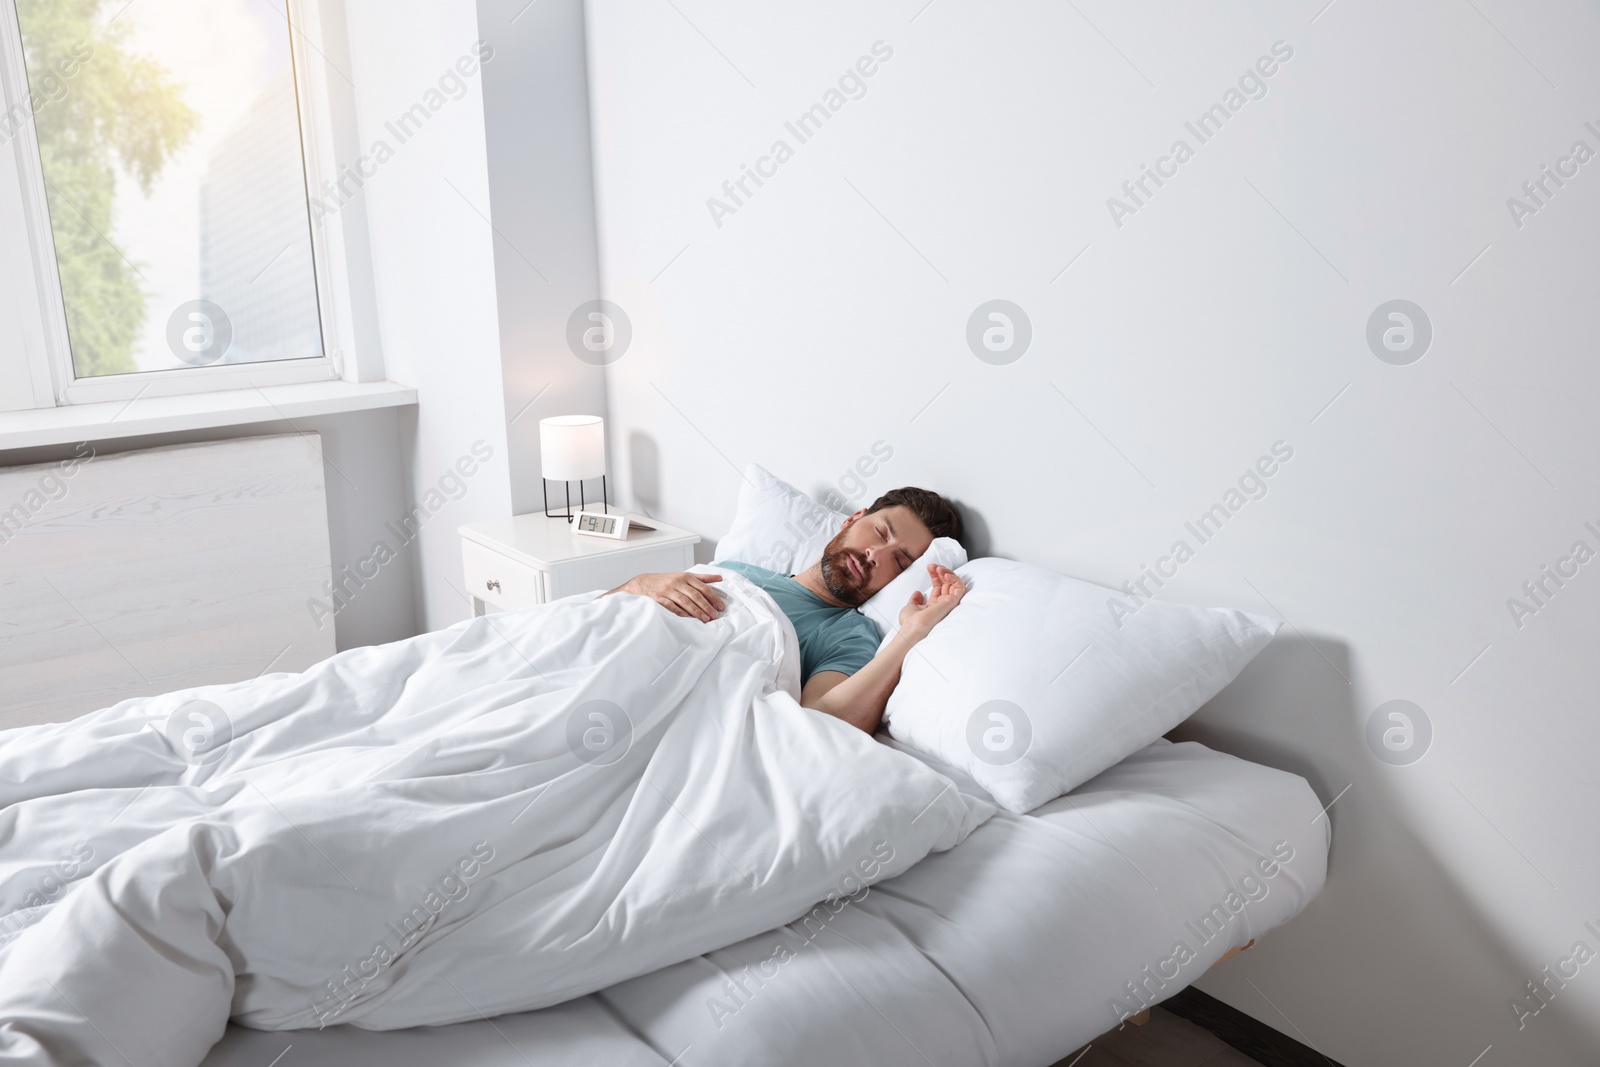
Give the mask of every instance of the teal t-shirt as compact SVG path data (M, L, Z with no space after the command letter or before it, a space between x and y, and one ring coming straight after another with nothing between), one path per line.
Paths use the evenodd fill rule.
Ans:
M741 562L719 561L712 565L739 573L756 584L773 599L795 627L801 654L802 683L821 671L837 671L850 676L866 665L876 653L880 640L873 622L856 610L829 605L791 577Z

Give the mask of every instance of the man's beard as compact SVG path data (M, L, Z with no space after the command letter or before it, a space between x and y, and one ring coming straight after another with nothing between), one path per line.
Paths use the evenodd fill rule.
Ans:
M870 577L870 570L866 558L860 553L843 545L843 531L827 544L820 562L821 577L824 585L831 596L847 607L858 607L869 599L870 594L867 588ZM848 560L853 557L860 568L860 577L856 576L849 567Z

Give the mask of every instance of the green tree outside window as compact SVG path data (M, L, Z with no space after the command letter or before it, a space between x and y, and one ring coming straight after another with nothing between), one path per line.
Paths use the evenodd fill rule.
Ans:
M161 65L127 48L127 23L118 24L120 0L18 0L17 6L32 97L34 117L75 372L78 377L134 372L133 348L145 324L147 296L139 268L111 240L118 173L132 177L147 196L167 161L189 141L198 118L182 97L182 88Z

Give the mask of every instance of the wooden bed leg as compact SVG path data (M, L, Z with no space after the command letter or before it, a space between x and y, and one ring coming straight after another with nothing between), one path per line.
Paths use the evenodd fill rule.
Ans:
M1244 945L1231 949L1218 959L1217 965L1248 949L1255 944L1255 939L1252 939Z
M1151 1015L1151 1010L1147 1008L1126 1017L1125 1022L1134 1026L1143 1026L1149 1022ZM1217 960L1218 964L1250 948L1255 944L1256 940L1252 939L1244 945L1231 949Z
M1151 1010L1147 1008L1126 1017L1125 1022L1134 1026L1143 1026L1149 1022L1151 1015ZM1250 948L1255 944L1256 940L1252 939L1244 945L1231 949L1218 960L1218 964Z

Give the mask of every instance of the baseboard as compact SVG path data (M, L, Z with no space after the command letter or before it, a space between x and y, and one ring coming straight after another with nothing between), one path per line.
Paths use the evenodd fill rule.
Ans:
M1234 1048L1267 1067L1343 1067L1321 1053L1293 1039L1191 986L1161 1003L1160 1007L1210 1032Z

